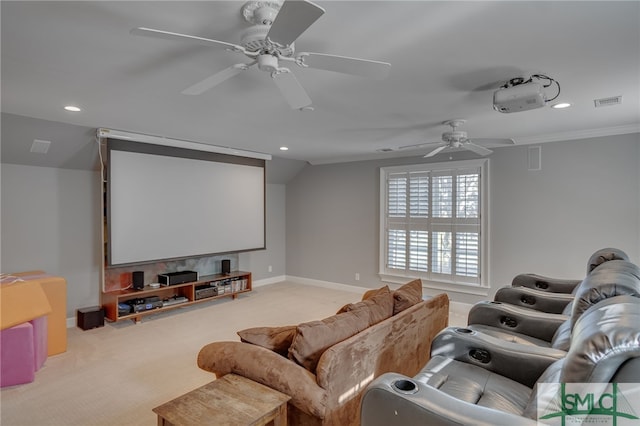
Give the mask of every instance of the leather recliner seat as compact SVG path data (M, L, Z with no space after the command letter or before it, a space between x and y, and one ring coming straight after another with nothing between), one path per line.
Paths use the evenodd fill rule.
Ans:
M519 381L520 374L532 359L540 362L542 354L519 352L511 347L495 347L496 351L504 353L502 357L484 362L467 357L445 352L432 358L418 375L411 378L395 373L387 373L374 380L365 391L361 407L361 426L379 426L392 424L415 425L536 425L538 396L537 389L541 383L637 383L640 376L640 299L628 295L609 298L589 308L576 322L572 342L566 357L556 361L550 360L542 373L532 383ZM549 406L549 394L541 394L541 407Z
M520 274L513 279L511 286L499 289L494 296L494 301L497 301L550 313L562 313L567 304L571 302L579 285L583 280L572 280L551 278L535 274ZM594 270L610 261L621 260L630 260L624 251L614 248L605 248L597 251L591 255L587 263L587 276Z
M640 297L640 268L631 262L620 260L614 260L601 265L592 271L576 289L573 301L566 306L562 314L551 314L498 302L480 302L473 306L468 315L468 329L505 341L566 351L569 346L573 325L588 308L605 299L621 295Z
M512 287L526 287L552 293L571 293L573 290L582 280L578 279L561 279L530 273L516 275L512 281ZM612 260L630 260L627 254L622 250L615 248L602 248L593 253L588 259L586 267L586 275L588 275L597 267L602 264Z

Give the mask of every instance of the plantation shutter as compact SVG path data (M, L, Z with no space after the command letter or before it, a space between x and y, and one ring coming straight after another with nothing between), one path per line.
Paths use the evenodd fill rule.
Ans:
M480 284L481 237L481 166L471 168L438 170L420 170L410 166L405 171L391 172L386 175L384 195L386 202L384 221L384 257L386 271L399 271L405 276L414 276L443 281Z

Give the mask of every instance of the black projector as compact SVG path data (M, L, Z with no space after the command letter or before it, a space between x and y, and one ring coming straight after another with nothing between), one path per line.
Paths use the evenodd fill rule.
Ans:
M163 274L158 274L158 283L165 285L173 285L197 281L198 277L197 272L191 271L182 271L180 272L175 272Z

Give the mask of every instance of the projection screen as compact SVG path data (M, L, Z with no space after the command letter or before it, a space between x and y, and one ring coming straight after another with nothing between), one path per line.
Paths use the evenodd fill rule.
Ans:
M262 249L265 249L265 160L126 141L108 139L107 194L106 198L108 239L107 250L108 267Z

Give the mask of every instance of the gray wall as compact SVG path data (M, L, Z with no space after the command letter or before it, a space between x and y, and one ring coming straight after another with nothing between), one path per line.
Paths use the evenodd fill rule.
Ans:
M584 274L586 258L599 247L614 246L623 249L638 263L640 253L640 134L553 143L542 145L542 171L527 172L526 145L496 149L490 160L491 236L491 276L494 289L505 284L517 273L528 271L563 277L579 277ZM267 167L290 166L282 182L267 184L267 250L239 255L240 268L252 271L256 280L276 279L285 275L372 288L378 284L378 192L379 166L414 163L421 157L317 166L308 166L298 162L268 163ZM98 172L7 164L1 164L1 272L41 269L68 280L68 317L74 317L76 308L98 304L100 285L100 185ZM472 302L478 298L451 292L452 300ZM355 273L360 273L360 281L355 281Z
M257 280L282 277L286 274L286 239L285 202L286 186L281 184L268 184L266 188L266 206L267 210L266 215L266 250L243 253L239 254L239 265L242 270L251 271L253 281ZM268 270L271 265L271 271Z
M98 305L100 294L100 180L99 172L7 164L1 164L1 212L2 248L1 271L5 273L33 270L43 270L50 274L64 277L67 281L67 317L74 317L76 308Z
M100 200L100 172L9 164L1 164L1 247L0 270L5 273L33 270L43 270L50 274L64 277L67 281L67 318L74 318L76 309L100 304L101 227ZM285 184L266 184L267 213L267 250L239 254L239 269L253 271L253 280L285 276ZM296 162L280 162L290 175L297 173ZM272 272L268 272L268 266L272 266Z
M542 171L527 171L527 146L515 146L496 149L490 159L490 268L491 298L497 288L510 283L516 273L534 272L557 277L576 278L584 276L587 259L594 250L612 245L626 251L636 263L639 259L640 245L640 134L542 144ZM371 287L378 285L379 167L420 162L422 157L313 166L305 168L287 186L287 274L316 280ZM449 297L456 301L472 303L482 297L452 292ZM454 154L455 159L469 158L466 153ZM355 280L355 273L360 273L360 281Z

